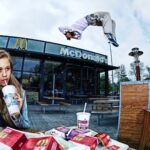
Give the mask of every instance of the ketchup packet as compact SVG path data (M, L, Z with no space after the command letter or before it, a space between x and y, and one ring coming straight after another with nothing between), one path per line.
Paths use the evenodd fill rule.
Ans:
M115 145L111 145L111 146L106 147L101 150L117 150L121 147Z
M103 146L107 146L110 140L110 136L104 133L99 133L94 136L100 141L100 142Z

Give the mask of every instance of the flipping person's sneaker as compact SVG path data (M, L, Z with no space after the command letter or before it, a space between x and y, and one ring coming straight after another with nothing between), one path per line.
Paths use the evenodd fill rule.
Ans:
M119 45L117 42L115 37L110 33L105 33L106 36L110 42L111 43L116 47L120 46Z

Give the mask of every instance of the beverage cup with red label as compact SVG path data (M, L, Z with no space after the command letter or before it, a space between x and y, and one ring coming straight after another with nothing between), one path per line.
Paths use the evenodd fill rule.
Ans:
M83 129L84 130L88 129L89 125L90 116L91 114L87 112L78 112L77 115L77 125L79 129Z
M15 86L11 85L6 85L6 86L2 88L2 93L3 91L4 98L8 111L10 115L11 116L15 115L19 115L20 113L20 112L17 100L15 98L16 89Z

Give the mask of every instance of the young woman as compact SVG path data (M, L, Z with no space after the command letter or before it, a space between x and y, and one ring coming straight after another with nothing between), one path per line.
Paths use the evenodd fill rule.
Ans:
M29 120L28 117L27 103L26 100L25 92L21 87L21 86L17 80L12 73L13 68L12 64L12 60L10 54L5 51L0 49L0 126L9 126L15 128L29 128L30 126ZM14 85L16 88L16 95L15 97L18 103L19 109L20 109L20 113L21 114L17 115L10 116L6 105L4 100L4 96L2 92L2 88L6 85L6 83L9 85Z

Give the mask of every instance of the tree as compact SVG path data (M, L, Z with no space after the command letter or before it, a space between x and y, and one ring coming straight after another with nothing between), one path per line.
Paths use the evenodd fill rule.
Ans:
M136 80L136 65L133 61L133 63L130 63L130 69L129 74L135 78ZM140 69L140 73L141 77L143 77L144 69L144 64L145 63L141 62L139 64Z
M117 92L120 90L120 82L126 81L130 81L126 74L126 70L124 65L123 64L118 68L120 69L115 70L115 76L117 79L117 83L115 85Z
M123 64L119 67L120 68L115 71L115 75L117 78L119 84L120 82L121 81L129 81L129 80L127 76L125 66Z
M103 95L104 97L106 85L105 78L105 73L103 72L100 73L100 78L99 82L98 86L99 84L100 94L101 95ZM112 88L109 77L108 79L108 91L112 91ZM98 93L96 94L99 94L99 90Z
M146 73L145 78L144 80L150 80L150 67L148 66L146 66L147 75Z

